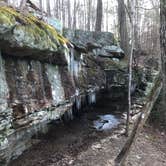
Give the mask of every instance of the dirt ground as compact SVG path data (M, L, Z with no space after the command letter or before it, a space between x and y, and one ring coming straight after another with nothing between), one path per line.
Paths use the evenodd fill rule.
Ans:
M48 134L44 136L42 135L32 138L36 142L40 141L33 146L17 159L15 161L11 161L10 166L112 166L114 159L120 151L126 141L126 137L123 135L124 131L124 125L123 114L116 109L115 108L112 103L107 104L103 103L87 112L84 112L82 116L67 124L59 123L61 124L53 124ZM126 163L127 166L166 166L166 134L153 129L147 125L139 135L134 144L133 142L132 148ZM101 115L101 112L106 115L111 114L115 116L121 122L117 126L106 131L98 131L93 127L93 123L96 119L98 115ZM104 122L105 123L109 122L106 119ZM118 108L121 110L123 108ZM116 103L113 104L117 105Z
M165 133L153 128L147 125L139 135L135 143L133 143L131 151L129 156L127 160L127 166L166 166L166 135Z
M36 145L26 152L19 158L11 163L11 166L71 166L112 166L114 156L118 153L125 139L125 137L118 138L117 135L111 136L107 133L108 135L103 138L103 135L96 135L95 133L90 136L84 137L84 140L70 140L71 144L66 145L63 141L63 139L59 142L61 147L54 144L54 140L47 142L47 140L43 141L37 145ZM132 148L126 163L127 166L166 166L166 135L163 133L146 126L140 134L136 141L132 146ZM61 151L65 149L67 151ZM119 146L116 145L119 143ZM62 148L62 144L64 145Z
M116 108L116 103L108 103L101 102L101 105L98 105L84 112L81 116L76 118L72 121L66 124L62 123L54 124L50 125L52 126L50 130L47 135L42 135L33 138L34 142L41 141L33 146L25 152L19 158L14 161L11 161L10 166L62 166L75 165L79 166L98 165L105 165L111 157L116 155L123 144L125 137L121 136L119 140L117 137L118 133L112 134L118 127L118 132L120 132L119 128L123 129L124 123L123 116L122 112L118 111L118 109L122 110L122 108ZM98 130L94 127L94 122L102 115L111 115L115 116L119 124L112 128L112 127L106 131ZM107 124L108 128L108 119L102 120L104 125Z

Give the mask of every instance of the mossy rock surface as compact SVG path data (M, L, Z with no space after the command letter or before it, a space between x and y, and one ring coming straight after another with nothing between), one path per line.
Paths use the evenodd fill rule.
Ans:
M8 54L12 55L23 56L37 56L37 54L44 55L54 54L63 50L65 45L69 43L67 39L62 36L51 26L45 23L44 21L40 20L31 14L30 13L24 14L21 13L12 8L4 6L3 6L1 7L0 8L0 43L2 51L3 51ZM47 59L49 57L42 57Z

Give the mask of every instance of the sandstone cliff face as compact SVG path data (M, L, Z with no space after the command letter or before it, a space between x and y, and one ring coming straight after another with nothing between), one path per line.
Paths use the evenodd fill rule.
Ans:
M64 35L69 38L67 39L60 35L54 28L30 14L26 16L11 8L5 7L0 7L0 165L4 165L10 160L15 158L31 145L31 137L35 134L41 132L45 133L47 131L48 123L53 120L59 119L63 116L68 119L72 118L73 111L78 111L85 105L93 104L99 96L100 90L114 86L119 85L125 89L126 81L127 61L122 51L118 51L112 50L111 46L116 44L112 33L101 33L65 30ZM77 34L70 37L70 33ZM79 44L81 39L83 44Z

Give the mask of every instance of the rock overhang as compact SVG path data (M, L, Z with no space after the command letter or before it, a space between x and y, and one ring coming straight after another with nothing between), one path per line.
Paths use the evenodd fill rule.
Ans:
M124 59L125 55L123 51L118 46L113 34L109 32L98 32L78 30L74 30L64 29L63 32L64 37L59 33L58 33L54 27L37 18L33 15L29 13L25 14L18 11L10 7L2 6L0 8L0 43L1 51L10 56L16 56L20 58L24 58L38 60L43 62L50 63L58 65L67 65L67 61L64 55L66 51L69 52L69 50L72 46L77 51L81 53L85 53L86 54L91 53L95 56L99 56L103 58L108 58L112 59L116 63L118 62L112 58L118 59Z
M0 45L2 52L9 55L23 57L29 57L33 59L42 60L47 62L50 61L53 63L59 63L66 64L63 57L62 58L64 49L67 49L67 46L70 42L60 34L50 25L41 20L40 20L31 14L30 13L26 14L20 12L10 7L2 6L0 8Z
M123 59L125 56L125 54L123 50L119 47L117 42L115 39L114 35L110 32L99 32L91 31L77 30L73 30L65 28L64 28L63 32L64 36L70 40L73 44L76 50L77 50L84 53L93 52L94 55L97 56L112 58Z

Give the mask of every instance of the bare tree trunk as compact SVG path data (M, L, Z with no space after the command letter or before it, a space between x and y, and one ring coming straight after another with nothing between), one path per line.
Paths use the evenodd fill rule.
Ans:
M59 18L59 4L58 0L54 0L54 15L58 20Z
M162 111L164 115L164 118L163 118L166 122L166 1L164 0L160 0L160 22L161 26L160 31L160 39L161 51L161 55L162 71L163 86L162 101L162 109L163 109Z
M68 28L71 28L71 7L70 0L68 0Z
M26 5L27 0L21 0L20 6L20 10L23 11Z
M62 0L62 20L64 28L65 26L65 22L66 18L65 15L66 13L64 0Z
M84 23L83 29L86 30L87 26L86 28L86 23L87 13L86 4L86 0L83 1L84 8L83 21L83 25Z
M136 21L134 25L135 27L134 28L134 32L135 38L134 36L135 40L135 47L137 51L139 48L139 39L138 35L139 33L138 32L139 28L138 24L139 24L138 20L139 8L138 7L136 8L135 17L135 21ZM136 0L136 5L137 7L138 5L138 0Z
M91 19L92 20L91 23L91 28L94 32L95 30L95 24L96 24L94 20L96 19L96 12L98 11L94 10L96 7L95 8L96 4L96 0L93 1L93 0L92 1L92 11L93 11L91 15L92 16Z
M47 8L47 12L48 16L52 16L51 15L50 2L51 1L47 0L46 3Z
M127 115L126 130L126 136L130 135L129 134L129 123L130 119L131 105L131 93L132 77L132 67L133 57L133 53L135 42L135 37L134 32L135 24L134 26L135 20L134 22L135 14L135 0L132 0L128 1L129 5L128 3L129 8L128 11L129 11L128 13L130 21L131 27L131 46L129 60L129 74L128 89L128 106Z
M74 7L73 20L73 29L76 29L76 0L74 0Z
M42 16L43 18L43 5L42 0L39 0L39 7L41 11Z
M107 1L106 14L106 30L108 33L109 26L108 22L109 18L108 16L109 8L108 0Z
M10 0L3 0L8 4L6 5L10 5Z
M42 0L39 0L39 7L41 11L43 7Z
M88 22L87 23L87 30L91 31L90 30L90 26L91 14L91 10L92 0L88 0L88 9L87 18Z
M124 1L125 0L118 0L118 19L119 29L120 41L120 45L121 47L128 56L129 53L129 40L127 28L127 25L126 12Z
M96 18L96 22L95 31L101 31L102 20L103 14L103 5L102 0L97 0L97 9Z

